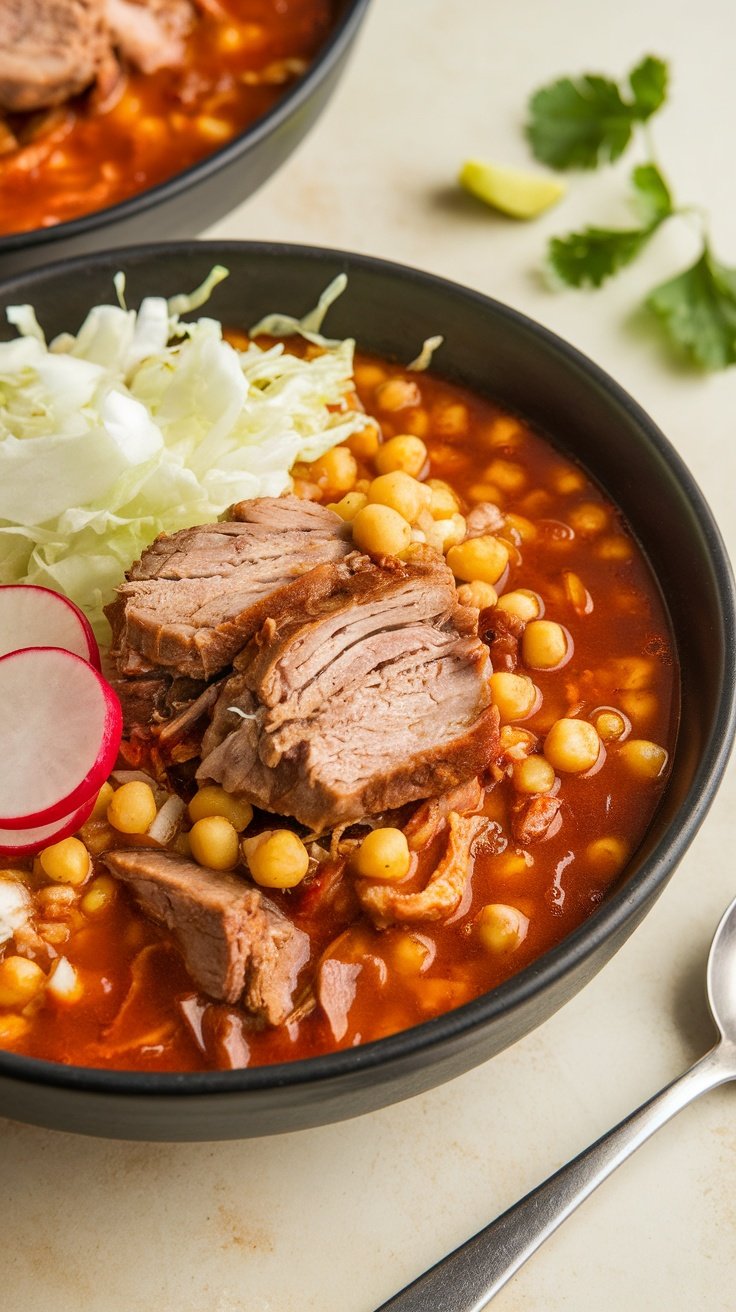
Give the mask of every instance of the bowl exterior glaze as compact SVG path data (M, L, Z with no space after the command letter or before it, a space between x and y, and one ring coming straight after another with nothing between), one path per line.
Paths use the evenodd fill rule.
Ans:
M0 236L0 278L10 278L24 270L64 257L80 255L118 244L190 238L235 208L275 173L310 130L331 97L342 74L370 0L341 0L335 28L305 73L268 112L221 149L156 186L108 208L50 228Z
M555 336L514 311L467 289L404 267L341 252L280 245L201 242L116 251L30 273L0 286L0 318L6 305L29 301L48 334L76 329L92 304L113 300L112 276L125 269L129 305L148 293L171 295L197 285L216 262L226 264L232 276L217 288L207 309L225 323L246 328L270 310L304 314L337 272L348 273L348 289L330 312L326 330L332 335L356 336L363 349L398 360L412 359L426 337L441 330L446 340L435 359L435 371L522 413L598 480L623 510L658 577L673 628L680 660L682 704L680 731L670 781L647 835L620 883L595 913L562 943L500 987L445 1016L381 1041L307 1061L243 1071L169 1075L100 1071L56 1065L0 1052L0 1113L24 1121L82 1133L143 1140L216 1140L291 1131L358 1115L424 1091L478 1065L544 1022L609 960L649 910L676 867L708 811L726 763L736 727L734 583L727 555L710 511L681 458L642 410L599 368ZM3 322L0 338L14 335ZM696 620L690 598L699 597Z

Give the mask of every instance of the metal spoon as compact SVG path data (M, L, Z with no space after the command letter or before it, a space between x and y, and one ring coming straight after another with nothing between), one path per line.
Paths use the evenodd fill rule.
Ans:
M717 929L710 950L707 971L707 993L711 1012L720 1036L716 1045L686 1072L490 1224L385 1303L376 1312L479 1312L534 1252L601 1183L661 1126L703 1092L736 1078L736 899L728 908Z

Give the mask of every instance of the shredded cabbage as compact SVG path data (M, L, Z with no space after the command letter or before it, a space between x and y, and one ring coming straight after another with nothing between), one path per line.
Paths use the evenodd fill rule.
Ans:
M253 332L277 325L321 344L323 353L307 361L288 354L280 343L264 349L252 342L241 352L223 340L221 323L210 317L184 323L179 316L201 306L227 271L218 266L192 295L172 298L147 297L136 312L125 307L123 276L115 278L120 305L95 305L75 336L65 333L48 345L31 306L12 306L6 314L21 335L0 345L0 583L23 582L42 584L68 595L86 612L103 642L107 632L102 610L128 567L158 533L216 519L236 500L261 495L278 495L291 487L290 471L295 462L313 460L363 427L367 417L353 407L353 340L331 341L319 335L323 314L342 286L328 288L316 310L301 321L273 315Z

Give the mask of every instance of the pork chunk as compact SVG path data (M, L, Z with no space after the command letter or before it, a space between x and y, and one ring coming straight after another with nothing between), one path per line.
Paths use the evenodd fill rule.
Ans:
M219 1001L241 1005L257 1018L274 1025L281 1023L292 1008L297 976L309 958L309 940L269 898L237 875L210 870L172 853L146 848L134 848L109 851L101 858L111 873L129 886L145 914L174 933L192 979L203 991Z
M475 632L477 613L458 605L452 575L439 555L428 549L404 563L388 558L377 564L356 554L341 563L312 571L310 600L301 599L301 617L287 603L273 614L236 660L237 672L225 682L203 741L198 780L213 782L265 809L292 816L318 831L452 789L486 769L498 748L498 715L490 700L488 653Z

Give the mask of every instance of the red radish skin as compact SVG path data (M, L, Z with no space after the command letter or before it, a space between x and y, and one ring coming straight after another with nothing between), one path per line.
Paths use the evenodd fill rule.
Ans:
M45 587L26 584L0 585L0 657L15 651L31 647L58 647L78 655L99 671L101 667L99 649L90 624L83 612L69 599Z
M32 829L16 830L0 829L0 856L21 858L36 854L52 844L76 833L89 818L94 808L97 797L96 793L90 800L66 817L51 824Z
M96 795L115 763L122 734L122 711L117 695L103 677L80 657L62 649L45 647L16 651L0 657L0 829L27 830L61 821Z

